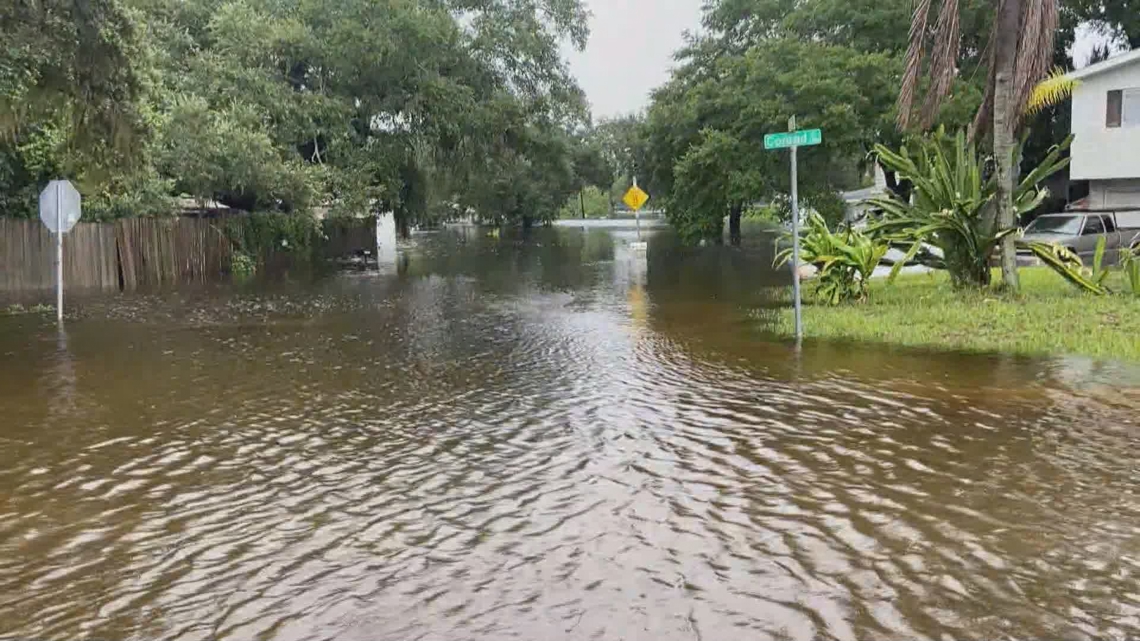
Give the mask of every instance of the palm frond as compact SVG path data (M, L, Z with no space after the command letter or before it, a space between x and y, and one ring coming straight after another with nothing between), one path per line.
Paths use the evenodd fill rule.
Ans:
M957 61L960 39L960 25L959 0L943 0L939 13L934 39L935 45L931 53L930 72L932 80L922 112L922 126L925 130L933 124L957 74Z
M1077 80L1070 78L1061 67L1054 67L1046 77L1034 87L1025 105L1025 114L1032 116L1049 107L1055 106L1068 99L1079 84Z
M905 130L909 128L913 112L913 104L922 70L927 26L931 4L931 0L917 0L912 18L909 34L909 41L904 71L897 104L897 122L900 129Z
M1068 166L1072 158L1068 156L1062 158L1062 154L1071 146L1074 137L1071 133L1066 139L1051 148L1045 158L1032 170L1028 173L1016 187L1013 194L1014 205L1019 214L1033 209L1045 199L1041 194L1044 189L1037 186L1059 171Z
M1018 110L1017 118L1021 115L1021 106L1026 104L1039 81L1046 76L1053 57L1054 45L1059 18L1058 0L1024 0L1021 25L1022 29L1019 37L1014 79L1014 96Z

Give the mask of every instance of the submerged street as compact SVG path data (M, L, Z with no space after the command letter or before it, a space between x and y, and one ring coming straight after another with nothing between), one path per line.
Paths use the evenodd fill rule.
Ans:
M413 237L398 274L357 273L74 299L65 332L35 314L0 320L0 636L51 639L755 639L1134 638L1140 634L1140 499L1136 494L1140 371L1075 359L1050 360L895 350L880 346L807 342L802 353L764 334L779 278L764 247L681 249L666 231L652 234L644 263L628 250L633 230L590 225L538 230L527 239L493 239L469 229Z

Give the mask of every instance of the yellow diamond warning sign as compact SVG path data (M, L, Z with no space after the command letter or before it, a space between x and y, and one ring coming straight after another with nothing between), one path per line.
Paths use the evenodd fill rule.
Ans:
M628 190L623 198L623 202L631 209L635 212L639 210L649 201L650 196L644 191L635 185Z

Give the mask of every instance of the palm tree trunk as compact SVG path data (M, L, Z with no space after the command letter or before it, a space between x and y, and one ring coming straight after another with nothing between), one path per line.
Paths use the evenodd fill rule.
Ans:
M993 116L993 143L998 183L997 196L997 228L1010 229L1016 224L1013 203L1014 180L1013 155L1015 144L1015 131L1018 109L1014 87L1021 6L1021 0L998 0L999 4L994 57L995 73ZM1001 265L1004 287L1016 293L1020 288L1016 259L1015 238L1007 235L1001 242Z

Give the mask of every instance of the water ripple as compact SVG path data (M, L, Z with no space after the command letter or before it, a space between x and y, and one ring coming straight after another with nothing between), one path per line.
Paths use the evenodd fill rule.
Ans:
M0 415L11 417L0 452L0 635L56 639L401 639L1028 638L1125 638L1140 635L1140 511L1132 453L1140 443L1131 397L1072 387L1050 365L993 363L983 357L893 356L888 366L851 364L810 350L796 366L784 347L730 339L721 320L679 321L669 314L723 310L628 295L637 281L606 282L607 262L592 261L572 284L523 279L508 292L479 292L480 281L457 276L412 278L384 288L382 297L340 290L304 299L267 295L183 300L172 314L169 299L136 298L111 307L119 313L75 324L65 356L74 378L60 379L58 363L20 377L1 363ZM73 387L66 414L48 402L61 380ZM916 371L946 372L917 383Z

